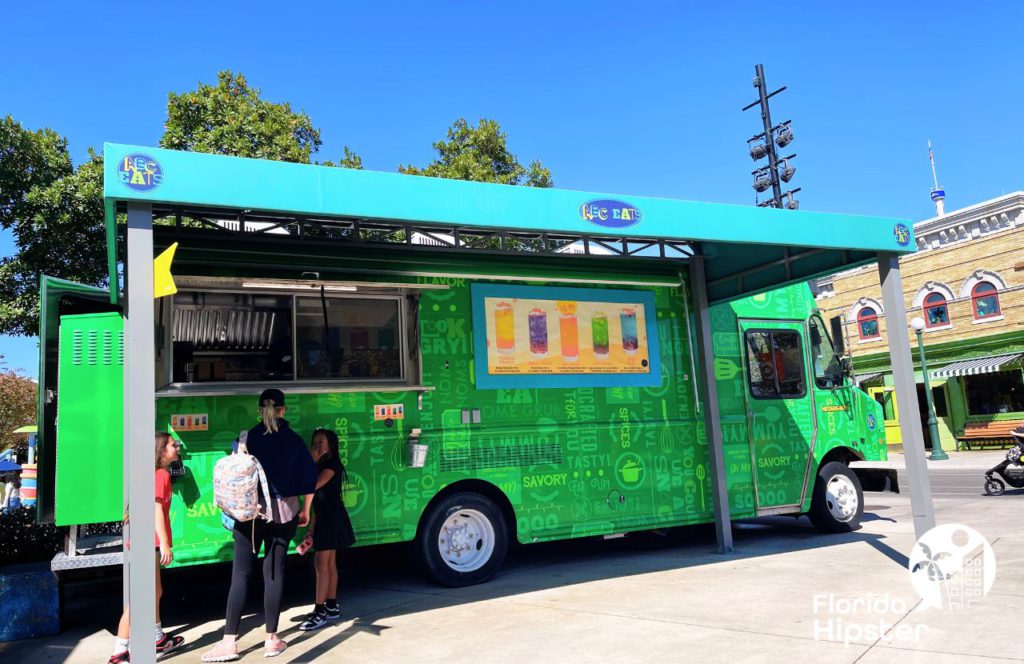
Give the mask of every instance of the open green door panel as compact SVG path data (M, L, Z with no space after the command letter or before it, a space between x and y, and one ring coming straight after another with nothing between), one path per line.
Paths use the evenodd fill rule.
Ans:
M113 487L99 483L93 470L104 456L112 452L107 448L116 448L118 479L121 472L121 432L107 431L111 421L122 427L122 368L106 368L106 374L117 373L116 384L100 384L99 376L88 377L86 366L74 367L75 359L70 352L61 352L63 327L68 324L81 325L77 317L101 314L106 317L101 326L121 325L119 307L111 304L109 291L43 275L40 285L40 304L39 329L40 351L38 417L38 474L37 517L40 522L56 522L61 525L111 520L107 517L80 521L63 510L70 510L79 516L91 513L85 505L114 490L120 504L122 488L120 478ZM74 437L88 438L88 442L79 451L83 458L77 462L74 454L66 459L58 459L58 430ZM79 462L78 475L88 480L74 479L70 487L62 486L60 492L65 498L58 507L58 466L67 475ZM84 409L73 404L76 400L91 404L80 419L70 414ZM59 411L65 411L63 428L58 425ZM101 392L110 396L101 402L93 401ZM88 363L90 355L83 346L83 360ZM103 403L104 413L97 412L95 403ZM62 365L70 365L68 377L64 375ZM83 342L88 342L88 332L83 328ZM73 389L64 381L65 377L76 384ZM118 513L113 519L121 519Z

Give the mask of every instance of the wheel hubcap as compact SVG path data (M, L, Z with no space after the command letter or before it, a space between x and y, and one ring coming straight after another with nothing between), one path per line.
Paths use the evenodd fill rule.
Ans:
M858 498L856 489L851 480L843 475L836 475L828 480L826 487L826 502L831 515L839 521L844 522L850 521L858 511Z
M490 559L493 553L496 539L493 525L485 515L477 510L467 509L452 513L441 526L438 541L438 549L442 558L449 567L460 572L471 572L483 567Z

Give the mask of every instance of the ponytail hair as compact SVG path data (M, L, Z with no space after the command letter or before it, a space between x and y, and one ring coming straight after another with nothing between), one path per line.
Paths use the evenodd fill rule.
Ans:
M278 412L280 408L276 406L272 399L265 399L259 407L259 415L266 430L264 435L278 432Z

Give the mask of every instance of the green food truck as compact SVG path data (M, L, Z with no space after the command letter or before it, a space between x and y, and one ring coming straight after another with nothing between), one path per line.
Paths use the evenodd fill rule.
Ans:
M542 190L271 162L108 144L105 149L111 272L132 264L118 235L117 215L150 214L153 250L173 274L173 286L159 284L152 300L153 353L140 356L126 344L128 309L121 287L109 292L44 277L40 315L39 518L72 528L71 542L54 567L118 562L120 553L85 555L79 525L120 520L125 508L126 358L151 357L156 419L152 426L181 439L183 466L175 476L171 516L176 566L229 560L230 536L213 501L212 471L240 433L255 424L258 392L272 385L286 392L290 426L308 441L317 427L335 430L349 478L342 491L360 546L410 541L427 574L443 585L485 582L500 567L509 545L715 522L716 495L727 495L726 519L806 513L819 529L836 532L856 528L863 510L862 486L849 462L886 458L880 406L854 385L835 329L817 311L806 278L874 258L878 250L901 251L900 236L861 250L787 249L757 258L773 272L762 281L756 264L729 258L720 277L703 276L715 244L661 236L657 218L698 218L713 226L726 213L789 226L791 233L835 221L825 215ZM870 219L877 226L892 236L892 221Z

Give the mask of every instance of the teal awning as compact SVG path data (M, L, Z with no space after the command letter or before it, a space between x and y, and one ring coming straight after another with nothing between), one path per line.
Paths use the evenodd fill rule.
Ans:
M685 260L694 251L706 258L709 300L722 301L874 262L879 252L912 253L916 247L911 224L905 220L699 202L650 197L484 183L263 160L108 143L104 144L104 195L107 206L108 237L113 237L114 205L135 202L152 204L157 215L178 212L197 219L212 213L222 228L234 223L236 235L265 236L273 230L275 242L287 242L290 234L298 240L303 227L330 219L365 225L384 223L416 224L409 232L452 237L458 249L460 233L498 231L537 234L543 251L549 251L549 241L594 243L628 257L641 257L651 241L681 243L694 250L676 252L671 258ZM253 214L264 220L260 229L248 229L244 219Z

